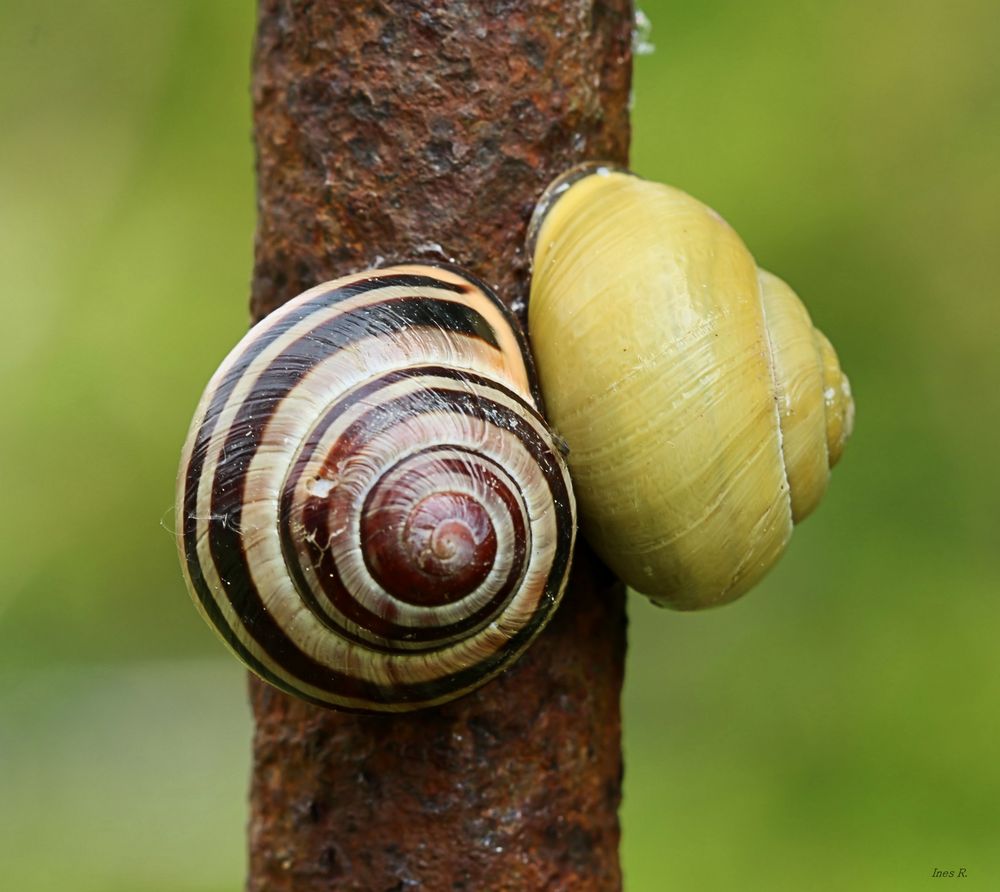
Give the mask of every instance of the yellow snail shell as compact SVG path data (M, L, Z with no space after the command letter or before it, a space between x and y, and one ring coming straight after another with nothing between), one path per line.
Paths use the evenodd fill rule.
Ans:
M534 257L528 328L550 423L567 443L582 532L608 565L628 584L664 606L692 609L730 602L755 584L782 554L795 524L815 509L853 425L854 409L849 384L827 339L814 327L802 303L784 282L759 268L741 239L716 212L680 190L604 166L590 165L570 172L551 185L536 210L528 239Z

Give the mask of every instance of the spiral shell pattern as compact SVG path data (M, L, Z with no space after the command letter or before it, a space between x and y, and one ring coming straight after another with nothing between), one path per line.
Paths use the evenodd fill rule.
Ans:
M552 435L538 411L526 345L500 302L480 281L452 268L411 265L370 271L317 286L284 305L251 330L224 361L204 393L185 445L178 481L178 544L187 584L197 607L234 653L264 680L314 703L364 711L403 711L444 702L480 685L510 664L539 632L560 600L569 568L575 529L575 508L569 475Z

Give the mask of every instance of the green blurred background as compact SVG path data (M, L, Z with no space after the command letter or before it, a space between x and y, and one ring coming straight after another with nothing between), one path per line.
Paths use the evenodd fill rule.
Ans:
M1000 513L997 509L1000 359L997 259L1000 254L1000 27L994 2L714 2L644 2L657 51L636 59L633 158L637 171L681 186L717 208L741 233L761 263L791 281L838 349L858 399L858 427L820 512L799 530L778 569L745 601L701 616L659 612L633 596L625 717L624 865L629 890L916 889L930 883L933 868L968 869L967 887L1000 889ZM245 328L254 216L248 75L253 13L249 2L85 2L6 1L0 11L0 255L4 294L0 374L7 406L0 441L0 806L0 862L4 889L153 892L238 889L242 884L249 725L242 672L203 627L182 589L171 533L174 466L192 409L213 366Z

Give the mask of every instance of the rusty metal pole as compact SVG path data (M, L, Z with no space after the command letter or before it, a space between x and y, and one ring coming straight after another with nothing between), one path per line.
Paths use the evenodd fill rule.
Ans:
M430 0L260 0L253 83L259 212L252 304L255 319L317 282L383 261L452 258L492 284L523 319L528 269L522 246L530 211L547 181L584 158L627 161L632 15L630 0L474 0L443 3ZM452 890L619 890L620 696L625 648L624 596L620 587L583 547L563 603L553 622L514 668L476 693L444 707L400 717L351 715L315 708L252 679L251 696L255 720L248 890Z

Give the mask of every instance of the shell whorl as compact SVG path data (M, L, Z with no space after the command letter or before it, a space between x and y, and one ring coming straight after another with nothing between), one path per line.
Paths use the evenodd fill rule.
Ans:
M801 302L783 282L760 270L741 239L717 213L679 189L646 181L612 165L587 164L567 172L548 187L537 206L527 237L534 265L528 311L530 333L549 420L567 444L583 533L600 556L627 584L665 606L691 610L729 602L751 588L783 554L795 523L815 508L854 421L850 389L829 343L813 326Z
M510 664L541 629L562 596L572 551L576 512L569 477L551 433L536 409L525 344L500 303L480 282L452 268L411 265L371 271L320 285L289 302L252 329L223 363L203 395L184 450L178 482L178 544L189 589L199 610L232 650L260 677L311 702L358 710L401 711L444 702L480 685Z
M798 523L815 509L827 487L830 469L839 461L843 448L853 429L854 407L849 380L840 367L836 353L825 335L814 327L807 310L795 293L784 281L764 270L758 270L761 296L768 339L780 428L782 453L788 482L793 520Z

